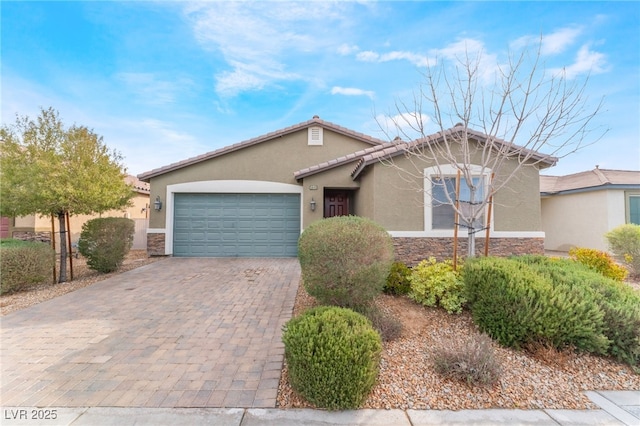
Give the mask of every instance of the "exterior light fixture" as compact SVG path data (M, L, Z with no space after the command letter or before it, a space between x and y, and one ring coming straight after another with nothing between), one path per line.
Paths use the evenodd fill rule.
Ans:
M310 207L311 211L315 211L316 207L316 203L313 197L312 200L310 202Z
M156 211L160 211L162 208L162 201L161 201L159 196L157 196L155 201L154 203L154 207Z

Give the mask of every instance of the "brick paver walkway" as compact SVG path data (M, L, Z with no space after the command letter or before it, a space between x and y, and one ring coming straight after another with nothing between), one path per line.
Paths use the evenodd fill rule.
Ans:
M300 268L297 259L202 259L168 258L1 318L1 372L0 405L5 406L35 407L40 406L202 407L275 407L277 390L285 350L281 341L281 328L291 315L300 278Z

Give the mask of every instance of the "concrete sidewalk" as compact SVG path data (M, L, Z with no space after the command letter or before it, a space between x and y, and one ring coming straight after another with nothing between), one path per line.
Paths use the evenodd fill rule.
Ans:
M149 425L270 426L293 426L302 425L317 426L338 425L397 426L450 425L622 425L635 426L640 425L640 391L601 391L587 393L590 399L602 408L597 410L510 410L500 409L451 411L445 410L362 410L331 412L319 410L301 409L282 410L276 409L208 408L114 408L106 407L84 408L51 408L38 409L2 407L2 425L71 425L75 426L86 425L96 426Z

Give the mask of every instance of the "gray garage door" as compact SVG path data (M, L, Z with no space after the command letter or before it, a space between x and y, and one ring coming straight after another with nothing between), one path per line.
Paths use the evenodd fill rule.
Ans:
M297 242L300 235L300 194L175 194L174 213L174 243L173 252L174 256L208 257L293 257L297 255Z

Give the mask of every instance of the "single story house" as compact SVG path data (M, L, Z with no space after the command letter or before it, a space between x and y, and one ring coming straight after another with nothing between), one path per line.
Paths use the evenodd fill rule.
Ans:
M608 251L605 233L618 226L629 223L640 225L640 171L600 169L597 165L593 170L562 176L540 176L541 205L542 213L542 226L546 235L545 246L546 250L567 251L573 247L582 247Z
M148 183L138 180L135 176L129 175L124 179L133 189L135 193L131 201L131 206L94 215L71 215L69 220L71 231L71 240L73 245L79 240L83 224L91 219L99 217L126 217L132 219L136 222L136 237L134 241L134 248L145 249L146 245L146 230L150 208L149 201L150 188ZM16 218L3 218L7 226L2 238L12 238L35 241L51 242L51 217L30 215ZM59 223L57 217L54 221L56 235L59 235ZM60 247L58 237L55 246Z
M140 174L138 179L150 183L152 203L157 202L158 209L152 209L147 237L149 254L198 257L237 256L277 257L296 256L298 236L309 224L327 217L350 214L368 217L385 227L393 238L398 258L412 265L430 255L442 258L453 257L453 210L443 211L448 220L442 221L442 206L433 204L431 197L432 178L457 179L453 167L436 170L435 164L409 157L406 150L439 141L440 133L409 143L398 141L390 143L340 126L315 116L310 120L261 136ZM540 212L539 169L555 165L556 158L535 154L535 165L518 169L519 176L495 196L491 221L490 251L494 254L543 253L544 240ZM485 143L487 136L470 130L470 137L478 144ZM417 167L420 175L402 175L398 169ZM464 253L466 232L460 230L460 253ZM492 171L484 168L484 175L477 177L488 183ZM485 237L483 232L477 236L477 247L482 250ZM506 163L506 171L516 168L516 161ZM463 127L453 127L450 132L461 132Z

